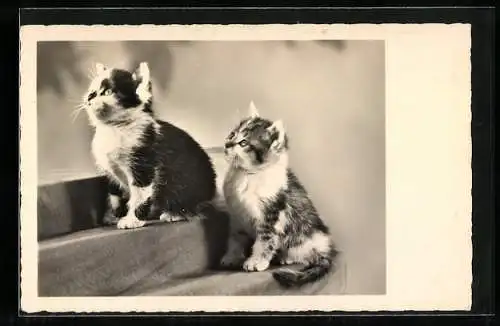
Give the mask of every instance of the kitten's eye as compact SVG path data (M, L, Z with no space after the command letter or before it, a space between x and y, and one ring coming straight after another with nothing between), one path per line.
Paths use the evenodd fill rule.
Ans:
M94 92L91 92L88 96L87 100L90 101L97 96L97 94L94 90Z
M106 96L111 95L112 94L112 90L110 89L106 89L103 94Z
M246 140L241 140L238 144L242 147L244 147L248 145L248 141Z

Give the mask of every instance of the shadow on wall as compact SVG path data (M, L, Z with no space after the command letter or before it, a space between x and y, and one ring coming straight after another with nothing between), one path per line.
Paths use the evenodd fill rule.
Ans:
M155 82L153 87L160 87L163 92L168 93L168 87L171 80L173 66L173 58L168 43L160 41L144 41L140 42L134 41L123 42L123 46L129 56L128 61L127 70L133 71L138 67L141 62L148 62L151 71L158 71L163 72L160 74L154 74Z
M303 43L299 41L261 42L254 47L253 42L132 41L115 42L86 41L82 42L53 41L38 43L37 87L38 97L38 118L39 175L42 183L61 179L63 175L91 175L95 168L90 152L92 132L84 113L80 112L77 119L73 119L72 113L78 105L87 87L96 62L132 70L136 69L140 62L148 62L153 73L153 88L158 105L156 114L161 118L170 119L191 131L197 138L211 146L222 136L208 126L216 123L222 127L226 123L228 112L245 102L258 97L265 79L277 77L276 73L267 76L266 71L275 70L257 57L281 43L282 47L300 55ZM330 41L318 40L313 43L326 46L336 52L343 51L346 47L346 41L334 40ZM261 80L256 83L253 79L263 74ZM285 62L293 57L284 57ZM198 110L201 104L204 112ZM65 155L72 151L72 156ZM248 49L247 53L240 49Z
M320 45L328 47L340 52L341 51L345 49L346 45L346 41L342 40L316 40L318 41L313 41ZM300 41L286 40L288 41L284 41L285 44L287 48L292 49L297 48L300 43Z
M107 194L107 183L106 179L102 177L79 180L42 186L38 188L38 199L37 203L38 207L37 215L38 231L38 241L69 233L92 228L102 225L102 220L107 207L106 192Z
M64 71L69 73L75 83L85 85L88 83L90 70L94 67L88 67L84 70L81 63L85 59L83 53L74 48L74 42L60 41L56 42L39 42L37 49L37 56L40 62L37 66L37 91L42 92L48 88L52 90L59 95L64 96L66 91L64 87L65 82L60 72ZM151 70L156 71L161 71L164 73L155 75L156 82L163 91L167 90L171 75L172 65L172 56L169 50L169 44L165 42L157 41L144 41L140 42L130 41L122 42L127 54L127 64L126 68L132 71L138 67L139 63L144 61L149 63ZM177 42L171 45L188 45L190 42Z
M64 96L66 92L64 79L59 72L64 71L69 73L75 83L86 83L88 79L86 73L82 72L80 64L81 56L72 46L73 42L61 41L62 42L38 42L37 49L37 56L38 60L37 69L37 92L42 92L48 89L53 91L60 96Z

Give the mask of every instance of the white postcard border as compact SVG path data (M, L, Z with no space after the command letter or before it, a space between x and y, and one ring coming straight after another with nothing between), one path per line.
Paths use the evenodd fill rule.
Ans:
M358 311L409 310L469 310L471 305L472 261L471 222L471 172L470 103L471 86L470 65L470 24L358 24L298 25L225 25L59 26L22 26L20 37L20 116L21 136L20 140L21 160L21 310L28 312L148 312L193 311L217 312L222 311ZM323 39L350 40L386 40L386 209L387 291L385 295L281 296L139 297L84 297L44 298L37 296L37 195L36 42L52 40L147 40L300 40Z

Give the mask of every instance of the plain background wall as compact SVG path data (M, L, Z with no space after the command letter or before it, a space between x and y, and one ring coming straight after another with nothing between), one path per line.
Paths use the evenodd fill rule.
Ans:
M385 293L385 136L384 121L385 67L384 41L318 41L214 42L210 41L188 42L138 42L42 42L38 44L37 80L38 98L38 171L40 184L95 174L96 170L90 152L91 131L84 111L72 122L71 114L85 92L96 61L111 66L133 69L143 60L149 63L154 84L155 109L159 118L166 119L187 130L205 147L221 146L224 138L240 117L245 115L249 103L252 99L262 115L270 118L283 120L291 141L291 165L310 193L320 212L337 236L341 245L350 254L349 267L349 288L351 293Z

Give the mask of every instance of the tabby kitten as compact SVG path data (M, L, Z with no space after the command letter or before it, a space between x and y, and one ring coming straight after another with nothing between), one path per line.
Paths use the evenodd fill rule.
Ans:
M225 143L225 156L230 165L224 180L223 189L228 211L230 215L230 232L227 251L221 261L221 265L228 267L242 266L245 271L262 271L267 269L274 257L282 264L303 264L307 266L298 272L288 269L279 269L273 273L274 278L283 286L297 286L320 279L331 270L337 253L327 227L320 218L305 189L288 166L288 139L281 121L272 122L259 116L256 107L251 102L249 117L243 120L228 136ZM251 246L251 253L248 258L245 250Z
M170 123L155 118L152 108L152 86L148 64L142 62L134 73L120 69L108 68L101 64L96 64L97 76L92 80L85 98L85 106L91 125L96 128L92 143L92 150L97 166L109 176L109 202L112 214L118 219L117 227L121 229L143 227L146 219L158 219L166 221L175 221L184 220L199 213L201 205L214 199L216 192L215 172L210 157L188 133Z

